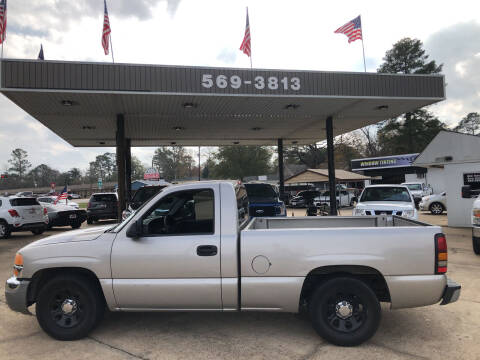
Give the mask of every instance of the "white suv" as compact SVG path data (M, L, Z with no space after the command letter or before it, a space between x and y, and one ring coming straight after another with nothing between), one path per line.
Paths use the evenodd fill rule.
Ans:
M23 231L30 231L35 234L40 234L44 232L48 221L47 211L34 197L20 197L15 196L11 197L0 197L0 238L8 238L12 232Z

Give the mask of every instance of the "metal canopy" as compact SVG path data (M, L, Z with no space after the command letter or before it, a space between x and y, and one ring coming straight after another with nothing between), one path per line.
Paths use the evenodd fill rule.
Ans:
M332 115L334 135L338 135L445 99L444 77L440 75L408 75L359 73L268 70L95 63L16 60L1 61L1 92L24 110L73 146L115 146L116 119L118 114L125 114L125 137L131 140L131 146L184 145L219 145L246 144L276 145L278 139L283 139L285 145L311 143L325 139L325 119Z

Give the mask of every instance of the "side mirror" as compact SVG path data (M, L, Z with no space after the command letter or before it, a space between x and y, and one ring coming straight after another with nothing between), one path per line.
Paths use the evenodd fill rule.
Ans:
M463 185L461 189L461 194L462 198L471 198L472 196L471 190L471 186L469 185Z
M126 233L127 237L135 239L141 237L141 236L143 232L143 224L142 219L139 219L129 226Z

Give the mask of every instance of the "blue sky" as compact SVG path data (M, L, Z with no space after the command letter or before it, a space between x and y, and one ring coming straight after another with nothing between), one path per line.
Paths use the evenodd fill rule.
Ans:
M387 1L350 1L332 2L299 0L295 1L269 0L108 0L113 43L116 62L211 66L249 67L249 59L238 50L245 28L245 6L249 6L252 41L253 67L266 68L347 71L363 71L362 49L360 40L349 45L345 36L332 33L340 26L361 13L368 71L375 71L385 53L395 42L404 37L418 38L423 41L428 54L439 63L443 63L447 86L447 100L429 109L451 126L469 112L480 110L480 23L477 19L480 12L480 3L475 1L437 2L404 1L400 3ZM4 58L36 58L42 42L46 60L111 61L110 57L104 56L100 41L103 18L103 0L17 0L9 2L7 38L4 48ZM21 147L28 151L33 166L43 163L65 171L74 166L84 169L96 155L112 149L100 148L73 148L57 136L4 97L0 95L0 171L5 170L12 148ZM135 148L132 152L146 164L150 162L154 148Z

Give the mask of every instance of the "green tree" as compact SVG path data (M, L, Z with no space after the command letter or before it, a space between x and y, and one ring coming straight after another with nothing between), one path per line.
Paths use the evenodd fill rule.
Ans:
M393 45L393 48L387 51L385 57L383 58L384 62L377 70L380 73L393 73L416 74L425 74L440 73L442 70L443 64L437 65L434 60L428 61L429 55L427 55L420 40L408 38L404 38Z
M384 126L378 132L378 142L382 154L396 154L421 152L440 131L445 129L445 125L436 117L431 113L424 109L420 109L410 114L408 126L406 116L395 119L388 120Z
M414 112L409 112L399 119L394 119L387 121L385 126L379 132L379 139L382 143L380 145L384 152L388 149L402 149L403 152L411 153L423 150L428 143L444 126L441 122L428 112L424 110L418 110ZM384 62L378 69L379 73L429 74L436 73L440 73L443 65L437 65L434 60L428 61L429 56L426 53L420 40L416 39L404 38L394 44L392 49L388 50L384 58ZM417 143L420 139L424 140L429 138L428 142L422 143ZM395 133L401 137L395 139ZM427 130L427 134L422 132ZM387 140L392 143L384 142Z
M220 146L216 155L218 163L215 167L214 171L215 177L226 179L239 179L243 181L244 177L249 176L255 176L268 174L271 170L271 162L272 152L270 148L263 146Z
M108 152L101 155L98 155L95 160L89 163L89 167L87 171L87 178L92 182L96 182L98 178L102 178L103 182L111 181L115 181L117 172L116 161L116 155L113 153L108 153Z
M154 166L161 171L165 180L169 181L188 178L192 177L192 169L194 162L192 156L187 151L185 147L180 146L172 147L164 146L156 149L152 161Z
M464 117L454 129L454 131L456 131L470 134L475 135L475 132L480 129L480 115L476 112L471 112Z
M285 162L293 164L301 164L305 165L309 168L320 168L321 164L325 163L327 160L327 152L326 147L319 144L312 144L310 145L300 146L296 146L288 148L285 152Z
M53 182L57 182L60 172L51 168L45 164L41 164L33 168L29 173L28 178L33 181L34 186L39 187L48 187Z
M138 179L142 179L146 169L145 168L145 167L141 162L136 156L132 156L131 159L131 164L132 178L133 180Z
M18 176L22 181L24 176L28 170L31 166L31 164L28 160L28 154L24 149L18 148L12 151L10 160L8 160L11 166L9 169L10 173Z

